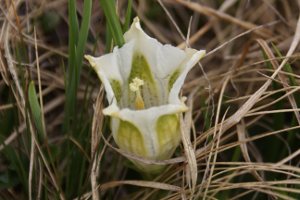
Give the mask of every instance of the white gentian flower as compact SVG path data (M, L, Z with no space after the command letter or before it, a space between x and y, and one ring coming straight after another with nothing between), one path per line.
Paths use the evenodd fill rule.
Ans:
M163 45L155 39L150 37L142 30L138 18L135 18L130 30L125 33L124 36L126 42L121 48L115 47L113 52L96 58L91 56L84 56L95 70L102 82L106 91L107 99L110 105L103 110L104 115L111 116L111 129L115 141L120 148L128 153L144 158L154 160L160 160L169 159L180 142L180 127L179 114L184 112L188 109L180 97L179 99L179 93L187 74L191 69L205 54L204 50L199 51L194 49L188 48L184 50L168 45ZM151 165L133 160L137 167L144 171L157 172L162 166Z

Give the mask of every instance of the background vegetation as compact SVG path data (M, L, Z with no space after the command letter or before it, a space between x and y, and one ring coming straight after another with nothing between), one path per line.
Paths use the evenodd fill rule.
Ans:
M299 55L300 25L299 14L300 2L296 0L250 0L246 1L230 0L196 0L192 1L178 0L139 1L123 0L115 1L35 0L3 0L0 6L0 199L198 199L300 199L300 117L299 113L300 99L300 70ZM132 169L132 165L116 147L111 137L107 121L100 110L107 105L101 83L83 58L83 54L101 55L110 51L115 44L121 46L124 42L122 35L127 29L134 16L139 16L147 33L163 43L169 43L183 48L187 45L197 49L206 49L207 55L188 76L183 92L191 109L184 117L184 144L191 142L191 148L181 144L172 159L162 162L168 166L163 173L151 178Z

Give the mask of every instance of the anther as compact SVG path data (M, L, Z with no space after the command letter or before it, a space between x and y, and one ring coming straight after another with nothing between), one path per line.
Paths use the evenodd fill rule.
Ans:
M131 91L136 93L135 104L135 108L138 110L144 109L145 107L143 99L141 95L140 88L143 84L144 86L144 81L136 77L135 77L129 85L129 87Z

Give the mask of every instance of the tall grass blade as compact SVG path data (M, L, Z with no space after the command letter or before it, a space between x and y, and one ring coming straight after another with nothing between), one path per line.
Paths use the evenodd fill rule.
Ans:
M132 0L128 0L128 2L125 18L125 22L123 26L123 32L127 31L129 29L129 25L131 20L132 10Z
M76 107L76 101L78 85L80 80L80 72L81 72L83 56L88 35L89 28L90 22L92 5L92 1L88 0L84 1L83 16L81 26L79 31L78 22L76 11L76 2L73 0L69 0L69 24L70 28L69 37L69 44L68 75L66 79L66 102L65 109L66 107L64 126L64 132L69 132L70 124L75 121Z
M39 139L44 139L45 137L45 133L42 120L42 114L41 109L39 104L37 95L35 90L34 83L32 80L29 85L28 92L28 99L31 112L33 119L34 124L36 129L38 133Z
M99 0L102 7L111 33L114 41L120 48L125 42L120 22L117 15L115 8L115 1L113 0Z
M80 29L76 51L76 61L78 65L77 77L76 83L78 84L79 80L80 72L81 72L83 56L84 55L85 45L87 41L89 28L90 24L91 13L92 7L92 0L85 0L84 2L83 17Z
M69 128L69 125L71 118L74 114L75 102L76 96L74 88L75 88L74 83L75 74L76 66L76 41L78 40L79 28L77 16L76 11L76 1L74 0L69 0L68 5L69 14L68 12L69 21L69 38L68 51L69 55L68 62L68 71L67 76L65 80L66 97L65 112L64 129L65 133Z

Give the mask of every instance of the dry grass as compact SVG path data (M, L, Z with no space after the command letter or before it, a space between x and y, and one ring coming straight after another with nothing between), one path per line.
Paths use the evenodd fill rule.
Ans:
M63 105L65 101L64 85L66 60L68 56L67 47L67 0L47 1L5 1L0 5L0 124L0 180L0 197L7 199L71 199L77 197L83 199L244 199L300 199L300 137L299 133L300 123L299 107L300 103L299 82L300 76L299 54L300 26L300 2L292 0L282 1L257 0L245 1L230 0L220 1L187 1L183 0L133 1L133 9L142 21L147 33L164 43L170 43L183 48L187 45L199 49L206 49L207 55L189 75L182 93L188 97L189 112L182 119L182 143L171 160L157 162L146 160L129 155L117 149L109 133L106 121L101 111L105 103L99 82L88 66L84 65L77 97L82 123L77 125L88 135L81 137L72 137L62 131L64 114ZM97 0L93 5L89 41L86 45L86 52L102 55L105 51L105 20ZM67 186L68 155L63 155L66 142L71 144L84 161L80 169L82 179L78 185L78 191L68 191ZM46 137L42 142L37 136L35 126L28 108L28 83L34 79L39 96ZM121 154L149 163L167 165L167 169L157 177L145 178L130 168L131 164ZM24 171L11 168L13 151L19 155L20 163L25 164ZM127 1L118 1L118 11L122 21L124 18ZM81 0L78 4L78 14L82 15L82 5ZM4 174L12 174L17 178L8 181L6 177L12 177ZM24 176L27 183L22 182L22 172ZM9 119L10 112L14 117Z

